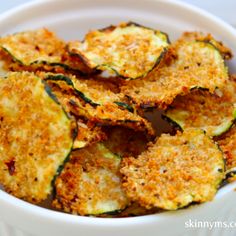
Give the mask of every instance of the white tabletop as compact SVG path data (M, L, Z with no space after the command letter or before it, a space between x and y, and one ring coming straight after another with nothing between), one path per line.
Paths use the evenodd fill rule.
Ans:
M223 19L236 27L236 19L235 14L236 4L236 0L187 0L183 0L181 1L187 2L200 7L206 10ZM1 13L9 9L19 5L23 3L29 2L35 0L1 0L0 7L0 13ZM141 1L143 0L138 0Z

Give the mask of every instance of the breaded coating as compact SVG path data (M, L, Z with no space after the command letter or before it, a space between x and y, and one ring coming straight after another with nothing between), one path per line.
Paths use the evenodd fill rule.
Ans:
M178 96L171 105L169 109L166 111L165 116L175 123L179 125L183 130L190 127L200 128L206 131L207 134L211 136L216 136L220 135L225 132L231 127L233 123L236 118L236 83L235 79L231 75L231 80L228 80L226 85L221 91L217 89L215 94L210 94L209 91L198 89L193 91L189 94L185 96Z
M126 128L127 127L114 126L116 127L109 127L105 130L107 135L107 139L104 143L105 146L114 153L120 156L124 157L129 156L133 156L135 157L142 153L142 152L146 150L148 142L147 136L142 132L138 132L134 130Z
M56 198L53 203L53 206L64 211L82 215L96 215L109 212L117 211L125 208L129 202L121 187L121 181L119 172L120 162L120 158L109 151L104 145L98 143L72 153L71 160L66 165L60 176L56 180L55 184L56 190Z
M97 142L107 139L107 135L105 133L102 129L102 127L99 127L93 124L91 124L88 122L84 122L84 121L79 119L77 122L78 128L78 133L74 141L73 145L73 149L77 149L82 148Z
M165 33L142 26L135 23L130 22L128 23L124 23L117 26L112 26L99 30L90 31L85 37L83 42L76 41L68 43L68 52L74 55L78 55L83 59L85 64L91 68L102 70L107 70L114 73L123 78L130 79L134 79L145 76L150 71L159 64L169 44L168 37Z
M64 41L60 39L52 32L45 28L35 30L22 32L10 35L0 38L0 42L1 52L6 63L6 67L10 70L17 71L34 71L40 68L47 71L53 71L62 72L66 69L83 70L88 70L77 58L71 58L65 49L66 45Z
M85 79L81 77L77 77L72 75L54 74L41 73L41 76L47 81L51 84L54 83L59 85L59 87L63 87L64 90L69 91L74 90L74 93L82 99L87 103L91 104L92 106L96 106L111 103L125 103L127 99L125 98L124 94L120 93L114 92L115 89L113 85L109 82L105 83L101 81L93 79L94 78Z
M118 125L128 127L135 130L140 131L144 131L151 136L155 136L155 132L153 128L151 123L142 117L137 114L131 112L125 108L122 107L113 102L104 104L98 106L94 106L87 102L79 96L73 93L68 93L68 90L64 91L64 87L66 83L62 85L55 84L48 80L49 85L56 96L67 112L76 116L77 117L81 117L88 120L93 123L105 126L109 125L114 126Z
M132 101L142 108L158 107L165 110L169 104L171 104L174 99L177 95L184 95L189 93L194 88L199 87L207 89L212 93L214 92L217 87L222 88L228 78L228 73L222 57L218 50L210 43L197 41L185 42L181 40L171 46L167 54L172 54L167 56L167 62L164 63L145 77L141 79L133 81L128 81L121 87L121 91L129 97L130 97ZM168 59L172 56L172 60Z
M107 125L114 126L122 126L130 128L138 131L142 131L147 133L147 134L151 136L155 136L155 131L152 126L152 125L149 121L144 118L125 109L121 109L120 107L115 104L108 104L101 106L99 106L95 107L95 108L88 104L81 104L81 101L75 97L70 96L66 103L70 105L71 112L77 116L83 115L85 117L92 122L97 123L104 126L109 126Z
M148 209L157 207L168 210L174 210L188 205L193 202L203 202L212 200L224 176L224 157L222 152L218 147L202 130L190 128L185 130L183 133L179 132L174 136L167 134L162 134L160 138L136 159L132 157L122 159L122 165L121 172L123 175L123 187L128 197L132 200L137 202Z
M229 170L234 169L236 166L236 126L234 125L233 127L218 140L218 144L225 154L226 158L226 169Z
M227 60L232 59L233 55L233 54L230 48L223 44L223 42L216 40L210 33L206 34L202 32L184 32L180 40L187 41L194 41L194 40L198 41L202 41L209 42L215 46L219 51L223 57L223 58Z
M0 127L1 125L0 134L0 182L4 187L5 190L15 196L31 202L37 203L47 198L51 191L51 183L57 173L58 169L70 153L73 143L72 131L73 126L71 121L68 116L59 104L55 100L48 87L37 77L33 74L24 72L26 73L9 73L6 79L0 78Z

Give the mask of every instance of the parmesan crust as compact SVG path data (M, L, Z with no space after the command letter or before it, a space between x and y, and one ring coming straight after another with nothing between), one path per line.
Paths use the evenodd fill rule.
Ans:
M123 180L123 186L125 191L130 199L137 202L148 209L157 207L168 210L174 210L188 205L193 202L203 202L212 200L216 192L219 185L224 177L224 165L223 154L216 144L199 129L187 129L182 133L178 132L176 136L171 136L168 134L162 134L155 144L151 145L148 150L144 152L136 159L132 157L122 159L122 164L121 173L124 175Z
M66 45L64 41L60 39L52 32L45 28L35 30L22 32L10 35L0 38L0 42L1 52L5 61L5 66L8 70L13 71L35 71L39 69L50 71L62 72L69 69L82 71L88 72L88 68L83 65L79 58L71 57L65 49Z
M87 215L95 215L124 209L128 203L128 200L121 187L121 183L119 171L120 159L119 157L113 154L101 144L99 143L72 153L71 159L66 165L60 176L56 180L56 198L53 203L54 207L74 214Z
M232 76L231 80L227 81L226 86L221 90L216 90L216 94L211 94L205 90L195 90L189 94L185 96L178 96L172 104L165 114L167 117L179 125L183 130L189 127L201 128L201 129L205 130L208 135L212 136L216 136L220 135L228 130L232 125L236 117L236 83Z
M73 144L72 131L72 123L60 105L53 100L47 92L45 86L39 78L30 73L10 73L6 79L0 79L0 118L1 122L0 137L0 182L6 191L18 197L31 202L37 203L47 198L51 191L51 183L59 167L64 161L69 154Z
M189 93L194 88L199 87L207 89L212 93L214 92L217 87L220 88L224 87L225 83L228 78L228 74L227 69L224 64L224 61L218 50L211 44L206 42L190 41L192 42L179 40L171 46L169 51L167 54L167 62L164 63L145 77L141 79L133 81L127 81L126 84L121 87L121 91L129 97L139 106L144 108L149 107L158 107L164 110L171 103L177 95L184 95ZM171 56L172 60L168 61Z
M142 77L154 68L160 61L168 45L168 39L167 35L161 32L132 23L124 23L118 26L113 26L100 30L90 31L85 37L84 41L82 42L77 41L68 43L68 49L71 54L80 55L80 57L84 59L85 64L92 68L103 70L108 70L124 78L131 79L135 79L139 77Z
M125 109L124 109L113 102L109 102L98 106L93 106L85 101L79 96L73 93L69 93L64 91L59 87L49 83L54 93L67 112L76 116L77 117L81 117L85 118L91 122L96 124L116 126L119 125L127 127L134 129L138 131L144 131L151 136L155 136L155 132L150 122L140 116Z
M107 104L110 103L123 102L125 103L127 99L125 98L124 94L120 93L117 91L117 87L108 81L108 82L104 83L104 81L100 81L95 79L91 77L87 78L80 77L72 75L57 74L49 73L40 73L41 77L46 80L50 83L53 84L53 83L58 84L59 87L62 87L65 91L69 91L74 90L74 92L77 96L81 98L86 102L94 106L99 105Z
M230 48L229 48L220 41L216 40L212 35L208 33L209 34L205 34L202 32L184 32L180 40L187 41L202 41L209 42L215 46L219 51L223 57L224 59L228 60L232 59L233 55L233 54Z

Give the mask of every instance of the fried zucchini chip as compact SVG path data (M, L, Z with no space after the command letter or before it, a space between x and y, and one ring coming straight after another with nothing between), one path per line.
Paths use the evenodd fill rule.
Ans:
M227 173L226 177L231 181L236 179L236 126L234 125L233 127L218 140L218 144L225 154L226 158L226 165Z
M79 149L87 146L97 142L105 140L107 137L105 133L102 129L102 128L88 122L87 123L81 120L78 120L77 122L78 128L78 132L73 144L73 149Z
M129 129L125 127L118 127L114 126L116 127L109 127L105 130L107 135L107 139L104 143L105 146L114 153L120 156L124 157L129 156L133 156L135 157L142 153L142 152L146 150L148 141L147 136L142 132L138 132L131 129Z
M106 83L92 79L93 78L89 79L80 78L70 75L71 76L66 76L62 74L43 74L44 79L50 83L55 83L64 88L64 90L73 90L84 102L88 103L93 106L97 106L109 103L114 103L120 106L132 111L133 109L130 105L126 103L126 99L124 95L120 93L114 92L115 88L110 83Z
M201 32L184 32L181 38L181 40L186 41L192 41L196 40L197 41L201 41L208 42L212 44L218 49L221 54L223 58L227 60L232 59L233 55L231 49L224 45L223 42L217 40L210 34L205 34Z
M151 123L142 117L129 111L125 109L120 109L120 107L115 104L109 104L101 106L99 106L95 108L88 104L85 105L80 102L76 97L70 97L68 101L67 102L70 106L71 112L77 116L81 116L81 115L85 117L92 122L105 126L111 125L112 126L122 126L130 128L138 131L142 131L147 133L148 135L153 136L155 135L155 132L153 128Z
M1 154L0 161L0 182L6 191L18 197L28 201L37 203L47 198L51 191L51 183L63 163L70 153L73 143L73 127L72 122L50 91L49 87L33 74L24 72L26 73L9 73L6 79L0 79L0 123L1 127L0 132L0 150Z
M169 109L166 111L165 115L168 119L176 124L183 130L190 127L200 128L206 131L207 134L211 136L218 136L227 131L233 124L236 117L236 84L235 80L229 80L224 88L216 94L210 94L209 91L198 89L185 96L178 96L171 105Z
M132 200L137 202L148 209L156 207L168 210L175 210L188 205L193 202L205 202L213 199L218 187L224 177L224 157L222 152L214 142L199 129L190 128L185 130L183 133L179 132L174 137L167 134L162 134L155 144L151 145L148 150L144 152L136 159L132 157L122 159L122 164L121 173L124 175L123 180L123 186L128 197Z
M1 54L5 53L5 57L7 66L10 70L19 71L25 70L30 71L34 71L40 68L49 71L55 70L58 71L70 70L69 69L82 71L82 70L86 71L87 70L83 64L77 59L71 58L65 49L66 45L64 41L60 39L52 32L44 28L37 30L22 32L10 35L0 38L0 46L2 50Z
M121 91L129 97L130 97L132 101L142 108L147 108L158 107L165 110L169 104L171 104L174 99L177 95L184 95L189 93L194 88L203 88L208 89L212 94L217 87L222 88L228 78L228 72L221 55L217 49L211 44L207 42L193 41L189 42L180 40L173 45L167 53L167 59L168 63L163 63L158 69L153 71L144 78L133 81L128 81L121 87ZM172 57L171 61L168 57Z
M125 107L119 105L113 102L97 106L93 106L89 103L85 102L81 97L76 94L72 93L68 93L67 87L67 82L61 80L60 84L52 82L51 80L47 80L47 81L53 92L68 113L75 115L77 117L81 117L82 119L86 119L93 123L105 126L109 125L116 126L118 125L128 127L135 130L140 131L144 131L151 136L155 136L155 132L153 128L151 123L142 117L136 114L131 112Z
M56 194L56 198L53 203L54 207L74 214L87 215L95 215L122 210L126 207L129 202L121 187L121 181L119 171L121 158L110 151L101 143L98 143L91 146L84 148L73 153L70 161L66 165L60 176L55 180Z
M159 64L169 44L168 36L165 33L142 26L135 23L130 22L128 23L124 23L117 26L112 26L99 30L92 31L87 34L83 42L78 41L69 43L68 48L69 53L73 55L79 55L87 66L94 69L103 70L107 70L113 73L115 72L119 77L126 79L136 79L144 76Z

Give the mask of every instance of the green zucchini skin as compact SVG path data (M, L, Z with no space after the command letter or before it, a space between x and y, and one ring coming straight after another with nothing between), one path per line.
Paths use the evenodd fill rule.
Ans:
M191 93L184 96L178 96L165 112L164 115L165 119L171 123L176 123L182 130L189 127L193 127L203 129L207 132L207 134L213 137L219 136L226 132L231 128L234 123L236 119L236 107L235 109L236 101L236 84L233 76L231 76L227 82L224 87L220 90L217 89L214 94L211 94L209 90L198 86L191 89Z
M235 178L236 174L236 169L231 169L233 170L226 171L225 177L223 181L221 183L219 187L220 188L224 187L225 186L228 184L229 184L233 181L230 181L231 178Z
M89 103L91 105L96 107L97 106L101 104L99 104L94 102L89 98L85 96L85 94L75 88L74 84L70 78L61 74L57 74L59 75L50 75L45 78L46 81L62 81L66 82L67 85L71 86L77 95L87 103Z
M236 170L230 170L232 171L228 171L226 174L225 178L226 180L235 176L236 174Z
M179 125L181 124L179 124L175 121L164 114L161 115L161 116L163 120L164 120L169 123L172 127L178 130L183 131L183 128Z
M57 98L53 93L50 87L46 82L42 80L43 85L44 83L45 90L50 97L58 104L60 104L60 103Z
M116 214L126 207L129 202L121 187L121 179L119 173L119 169L121 158L114 154L101 143L97 143L80 151L73 152L71 159L66 166L64 170L57 179L55 184L56 188L55 203L55 207L77 214L90 216L94 216L104 214ZM89 188L96 186L98 187L93 192L89 192ZM72 190L70 185L68 185L68 181L74 182L74 186ZM73 195L74 200L70 199ZM69 192L65 194L64 190ZM90 155L94 153L94 157Z
M110 66L106 65L100 65L94 68L95 71L100 71L100 67L102 66L106 67L110 70L114 72L116 76L124 80L133 80L140 79L144 77L148 74L156 67L157 67L165 56L167 51L168 51L167 49L163 49L163 51L157 59L153 67L145 73L141 75L134 78L132 78L124 76L117 71L117 70ZM85 64L86 62L86 61L81 55L82 61L84 61Z
M47 84L34 74L27 72L12 72L7 74L7 78L3 78L0 82L0 88L2 96L1 101L1 115L4 119L2 121L2 125L10 128L6 134L6 130L1 130L1 135L0 146L5 152L0 162L0 182L3 186L4 190L19 198L35 203L39 203L46 199L52 190L52 182L59 168L64 162L70 154L73 146L73 124L71 118L65 111L52 92ZM4 142L6 136L11 139L11 143ZM14 97L10 96L14 91ZM28 170L25 173L24 169ZM17 152L17 155L13 154Z
M179 132L174 136L167 134L162 134L154 145L150 146L147 151L140 154L137 158L131 157L123 158L121 172L125 176L123 186L128 196L131 200L140 204L148 209L155 207L167 210L175 210L187 206L193 202L205 202L213 199L216 193L218 188L224 177L224 156L222 152L210 137L205 134L205 132L199 129L191 128L183 132ZM200 181L205 177L210 179L207 181ZM168 185L168 180L171 187L166 189ZM172 194L175 188L176 194ZM173 196L176 196L176 200L173 200ZM150 207L146 206L150 203ZM172 178L169 178L171 174ZM176 184L172 184L176 181ZM201 186L199 189L199 183ZM165 196L170 196L169 198Z
M58 176L59 176L63 169L65 165L70 159L71 152L73 151L73 142L71 148L63 162L58 168L55 175L54 176L51 182L52 190L53 195L55 191L55 181ZM47 81L41 80L44 85L45 90L49 96L53 101L61 106L64 112L68 119L72 119L71 117L64 109L61 105L58 99L53 93L53 92L50 87L46 82ZM78 127L76 122L73 122L74 127L73 128L71 131L71 135L74 143L74 141L77 135L78 131Z
M73 81L68 77L62 74L58 74L56 75L48 75L45 79L45 81L64 81L67 85L72 87L72 88L79 97L87 103L94 107L96 107L102 105L98 103L93 101L89 98L82 92L75 88ZM134 111L133 107L126 103L118 101L113 102L118 106L127 110L133 113Z
M73 142L71 148L63 162L58 168L56 174L53 179L52 182L52 186L54 189L54 185L56 177L60 174L63 169L65 165L69 160L70 159L70 155L73 149ZM44 83L45 90L47 93L51 98L54 102L60 105L61 105L58 99L53 93L49 85L43 80L42 81L43 85ZM74 141L78 133L78 126L76 122L74 120L73 123L73 129L71 131L71 135L74 143ZM62 106L61 106L65 114L68 118L68 119L72 119L72 117L66 112Z
M21 65L25 65L21 62L23 61L21 61L15 57L14 56L9 50L2 46L0 46L2 50L3 50L12 57L13 60Z
M41 66L45 65L50 66L54 68L55 67L59 67L65 70L66 71L70 71L80 75L83 76L87 75L89 73L86 73L83 71L77 68L78 69L73 68L66 64L58 62L54 62L42 61L37 60L32 62L28 65L23 63L22 61L17 58L8 50L5 47L1 46L0 46L2 50L9 54L12 59L17 63L22 66L26 66L27 67L35 65ZM98 73L97 71L94 72Z
M125 109L133 113L134 112L134 108L128 104L127 103L116 101L118 102L113 102L120 107Z
M164 110L168 108L176 97L185 95L195 89L203 90L208 89L212 94L216 88L222 88L229 76L227 68L222 57L216 49L212 45L207 43L194 41L188 42L177 41L170 49L164 59L164 63L161 63L157 70L155 70L144 78L140 79L137 81L130 81L121 85L121 91L135 104L144 110L155 108L158 108ZM208 56L213 58L212 60L208 60ZM202 60L202 64L197 61ZM211 72L215 70L215 74Z
M59 69L65 71L70 71L82 75L90 73L86 69L79 66L73 66L73 58L69 58L65 48L67 44L52 32L45 28L41 28L39 29L19 32L0 37L0 49L5 53L17 64L25 71L36 71L38 70L55 71ZM18 71L18 69L14 69L14 71Z
M166 121L174 128L178 130L182 131L185 129L177 122L179 121L176 121L167 115L162 114L162 119ZM232 119L227 125L228 126L226 126L218 132L213 135L215 137L219 136L225 133L234 125L236 118L234 115Z
M137 73L137 75L136 76L132 76L126 75L121 71L123 70L118 68L118 69L113 66L108 62L104 62L98 63L94 61L85 55L87 54L81 51L76 51L70 48L70 44L67 45L67 50L69 54L70 55L79 57L82 62L93 70L96 71L100 71L98 72L105 70L111 71L113 73L118 77L125 80L133 80L138 79L144 77L156 67L157 67L164 57L168 49L170 42L169 38L167 34L161 31L155 30L149 27L146 27L140 24L131 21L126 23L125 24L124 26L117 26L111 25L107 27L100 29L96 30L97 32L104 33L113 33L117 28L134 27L151 31L154 33L155 37L159 37L159 40L162 40L162 43L160 47L162 46L161 53L160 51L158 56L155 55L155 60L149 68L141 73ZM81 42L82 44L87 42L85 37ZM95 64L92 67L91 64Z

